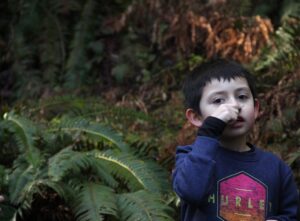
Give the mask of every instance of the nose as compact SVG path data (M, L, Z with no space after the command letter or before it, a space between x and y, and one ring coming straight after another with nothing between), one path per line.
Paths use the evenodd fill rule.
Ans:
M239 112L241 112L241 104L237 99L233 97L233 98L230 99L229 103L234 106L238 108Z
M230 104L235 106L239 106L239 102L238 101L235 97L231 97L229 100L229 102Z

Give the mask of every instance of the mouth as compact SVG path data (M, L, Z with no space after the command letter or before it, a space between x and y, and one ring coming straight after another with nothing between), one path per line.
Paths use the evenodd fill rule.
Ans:
M242 126L243 126L243 122L245 122L245 121L242 117L238 117L236 120L231 123L229 123L229 126L232 128L238 128Z
M245 121L242 117L238 117L236 121L234 122L244 122Z

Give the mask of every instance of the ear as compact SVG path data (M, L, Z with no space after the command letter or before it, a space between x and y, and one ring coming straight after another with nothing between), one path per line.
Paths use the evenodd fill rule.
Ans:
M255 98L254 103L254 108L255 114L255 118L256 120L259 114L260 104L257 98L256 100Z
M191 124L197 127L200 127L202 125L202 121L200 115L192 109L190 108L186 110L186 117Z

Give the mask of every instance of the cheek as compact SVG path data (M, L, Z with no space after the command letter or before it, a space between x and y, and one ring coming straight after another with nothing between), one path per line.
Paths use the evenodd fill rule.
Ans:
M256 112L254 108L252 107L248 108L245 110L245 116L243 117L247 118L248 121L251 122L251 123L255 121L256 117Z
M211 115L213 112L215 110L208 105L204 106L206 107L201 107L203 108L199 110L201 110L201 115L203 118L204 119Z

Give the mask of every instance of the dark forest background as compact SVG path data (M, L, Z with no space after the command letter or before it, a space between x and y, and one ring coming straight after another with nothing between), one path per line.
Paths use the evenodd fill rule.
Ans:
M292 167L298 186L300 182L300 30L300 2L295 0L111 0L12 0L0 2L0 191L0 220L110 220L177 220L179 215L178 199L171 189L170 180L176 145L191 143L196 131L185 119L181 91L181 84L188 71L205 61L219 57L236 60L246 66L256 77L261 105L260 116L250 137L252 142L276 154Z

